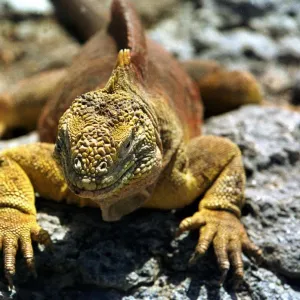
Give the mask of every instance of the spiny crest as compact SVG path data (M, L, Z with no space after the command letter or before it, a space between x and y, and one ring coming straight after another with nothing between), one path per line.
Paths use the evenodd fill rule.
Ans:
M129 49L121 49L118 54L116 67L121 66L119 67L124 67L130 65L131 61L131 53Z
M108 31L113 38L115 39L118 49L130 49L131 53L131 63L134 67L137 75L139 79L139 81L143 81L146 77L148 60L147 57L147 44L145 35L143 27L141 21L132 4L131 1L113 0L111 8L111 21L108 27Z
M135 93L137 92L137 86L141 83L139 79L136 67L132 64L131 55L131 51L128 49L123 49L119 51L115 67L105 87L104 87L103 91L112 94L121 91L131 91Z

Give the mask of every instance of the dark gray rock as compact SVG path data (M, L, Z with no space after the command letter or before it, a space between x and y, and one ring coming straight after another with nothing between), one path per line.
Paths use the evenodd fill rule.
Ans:
M248 177L246 195L247 203L244 210L243 221L251 238L263 249L267 261L259 268L245 257L245 283L237 293L232 290L229 283L220 288L218 284L219 274L212 250L196 264L191 266L187 264L197 241L197 232L185 233L175 240L174 233L181 219L193 213L196 208L192 206L182 210L167 212L151 210L140 210L115 223L106 223L101 220L100 212L96 209L80 209L43 200L38 201L38 222L51 233L54 244L54 254L35 248L38 279L29 276L23 260L18 260L16 281L17 293L21 298L32 297L36 299L217 299L231 299L236 296L240 299L300 299L299 285L300 275L300 185L299 179L300 147L300 114L278 109L250 106L209 120L205 126L205 134L215 134L228 137L237 143L243 152ZM5 286L1 285L0 290L5 294ZM17 296L13 293L11 299Z
M290 101L292 104L300 106L300 72L298 72L295 77L294 80L292 87L292 93Z
M267 13L268 13L275 8L276 8L276 4L278 4L278 0L250 0L252 1L244 0L216 0L216 5L220 5L222 10L222 6L228 8L232 9L233 11L234 12L240 15L243 15L243 18L248 19L266 14Z
M246 166L254 172L265 168L274 164L283 165L290 163L294 164L299 161L300 142L300 132L299 121L300 115L294 111L294 113L287 110L281 110L277 108L263 108L255 106L247 106L234 113L229 113L219 117L210 119L207 125L205 133L228 137L240 146L245 156L245 160Z

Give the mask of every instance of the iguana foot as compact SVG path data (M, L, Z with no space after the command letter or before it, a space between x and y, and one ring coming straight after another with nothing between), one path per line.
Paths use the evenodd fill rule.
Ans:
M27 266L34 275L36 275L35 270L33 249L32 246L32 241L35 241L46 246L51 246L51 240L49 234L37 224L35 215L27 214L13 208L0 208L0 215L1 222L0 227L0 248L3 252L4 262L4 267L5 275L11 289L13 286L13 277L15 273L16 254L19 247L26 261Z
M200 228L200 237L194 253L190 261L190 262L194 262L197 258L205 253L211 244L213 244L214 249L222 275L220 281L221 285L225 279L231 264L234 270L235 280L239 281L243 280L244 271L243 269L242 252L244 252L247 256L255 258L259 262L262 258L262 251L253 243L249 239L243 225L235 215L229 212L217 210L201 209L192 216L184 219L180 224L178 234L190 230Z

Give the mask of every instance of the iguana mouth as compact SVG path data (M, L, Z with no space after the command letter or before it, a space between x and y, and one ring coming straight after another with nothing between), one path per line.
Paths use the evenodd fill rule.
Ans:
M137 152L135 147L129 157L122 161L122 164L117 164L118 168L112 167L110 174L106 174L102 177L90 176L81 176L69 167L72 165L67 166L68 172L68 176L66 176L69 188L75 193L81 197L86 198L96 198L100 200L104 199L110 196L128 192L129 184L131 187L131 182L138 180L143 180L143 178L147 177L149 173L152 173L152 168L156 163L155 153L149 153L146 148L139 149L139 159L133 151ZM136 191L137 188L132 188Z
M82 184L78 184L78 180L73 182L68 181L68 185L69 187L73 192L81 197L86 198L98 198L102 196L104 197L113 193L121 189L124 185L130 178L132 176L135 169L137 167L135 163L133 161L133 164L119 176L116 180L111 183L107 184L109 185L97 184L96 182L91 184L95 184L95 189L91 190L89 190L83 187Z

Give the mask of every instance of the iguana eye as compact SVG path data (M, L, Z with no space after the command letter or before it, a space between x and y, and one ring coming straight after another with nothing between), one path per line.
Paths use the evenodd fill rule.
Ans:
M121 148L121 152L122 156L126 156L126 155L130 149L132 145L134 136L133 137L133 132L131 132L131 133L123 143L122 142Z
M61 138L58 137L55 144L55 151L57 154L61 153L63 145L63 140L62 142Z
M130 140L126 143L125 147L126 149L130 148L131 144L131 140Z

